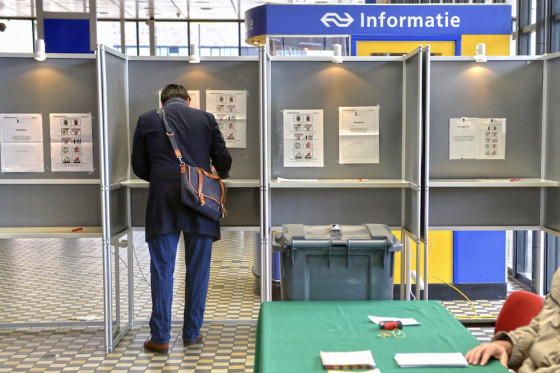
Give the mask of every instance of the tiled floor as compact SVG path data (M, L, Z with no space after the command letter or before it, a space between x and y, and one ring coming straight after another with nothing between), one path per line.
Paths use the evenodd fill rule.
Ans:
M183 263L185 250L180 247L174 285L176 295L173 306L174 323L169 357L143 351L142 344L149 336L148 322L151 306L149 283L149 256L142 232L135 232L133 265L134 279L134 313L137 325L130 330L112 353L106 354L103 329L100 323L103 319L103 294L101 241L97 239L0 239L0 326L10 326L0 329L0 372L23 371L128 371L229 372L253 372L256 327L260 300L253 290L254 278L252 272L253 232L224 232L222 240L214 244L210 286L204 324L202 332L206 337L204 343L186 348L181 344L180 327L185 269ZM474 304L478 315L485 317L496 317L504 301L476 300ZM465 301L444 301L444 305L458 318L475 315L471 305ZM127 253L120 249L120 286L124 303L127 295ZM488 341L492 334L493 328L468 328L480 341ZM96 324L91 326L72 326L71 319L80 320L93 319ZM64 322L64 326L28 327L29 323Z

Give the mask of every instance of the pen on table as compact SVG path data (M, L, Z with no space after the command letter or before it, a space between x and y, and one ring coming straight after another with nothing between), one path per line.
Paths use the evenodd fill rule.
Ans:
M73 232L79 231L83 229L81 226L77 226L79 227L72 229L72 233Z
M518 181L522 179L520 178L513 178L508 181Z

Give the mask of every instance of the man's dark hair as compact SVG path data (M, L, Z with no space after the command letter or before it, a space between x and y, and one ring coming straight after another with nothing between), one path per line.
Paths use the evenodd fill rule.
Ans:
M190 96L184 86L177 84L169 84L161 91L161 102L163 106L169 99L177 97L186 100L190 100Z

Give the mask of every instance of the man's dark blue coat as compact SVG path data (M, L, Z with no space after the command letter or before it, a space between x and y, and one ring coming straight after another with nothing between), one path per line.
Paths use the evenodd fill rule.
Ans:
M134 134L131 160L133 172L140 178L150 183L146 214L146 240L157 235L175 232L199 233L220 239L220 225L183 205L181 201L180 165L165 131L164 126L155 109L140 116ZM185 101L179 98L171 98L164 106L166 116L174 132L185 163L202 168L210 172L212 164L221 178L227 178L232 161L214 116L209 113L189 107Z

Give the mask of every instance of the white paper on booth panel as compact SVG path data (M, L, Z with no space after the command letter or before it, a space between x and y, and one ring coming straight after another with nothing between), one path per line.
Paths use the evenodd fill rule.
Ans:
M1 130L0 134L1 160L1 168L2 172L44 172L43 141L42 118L42 114L0 114L0 126Z

